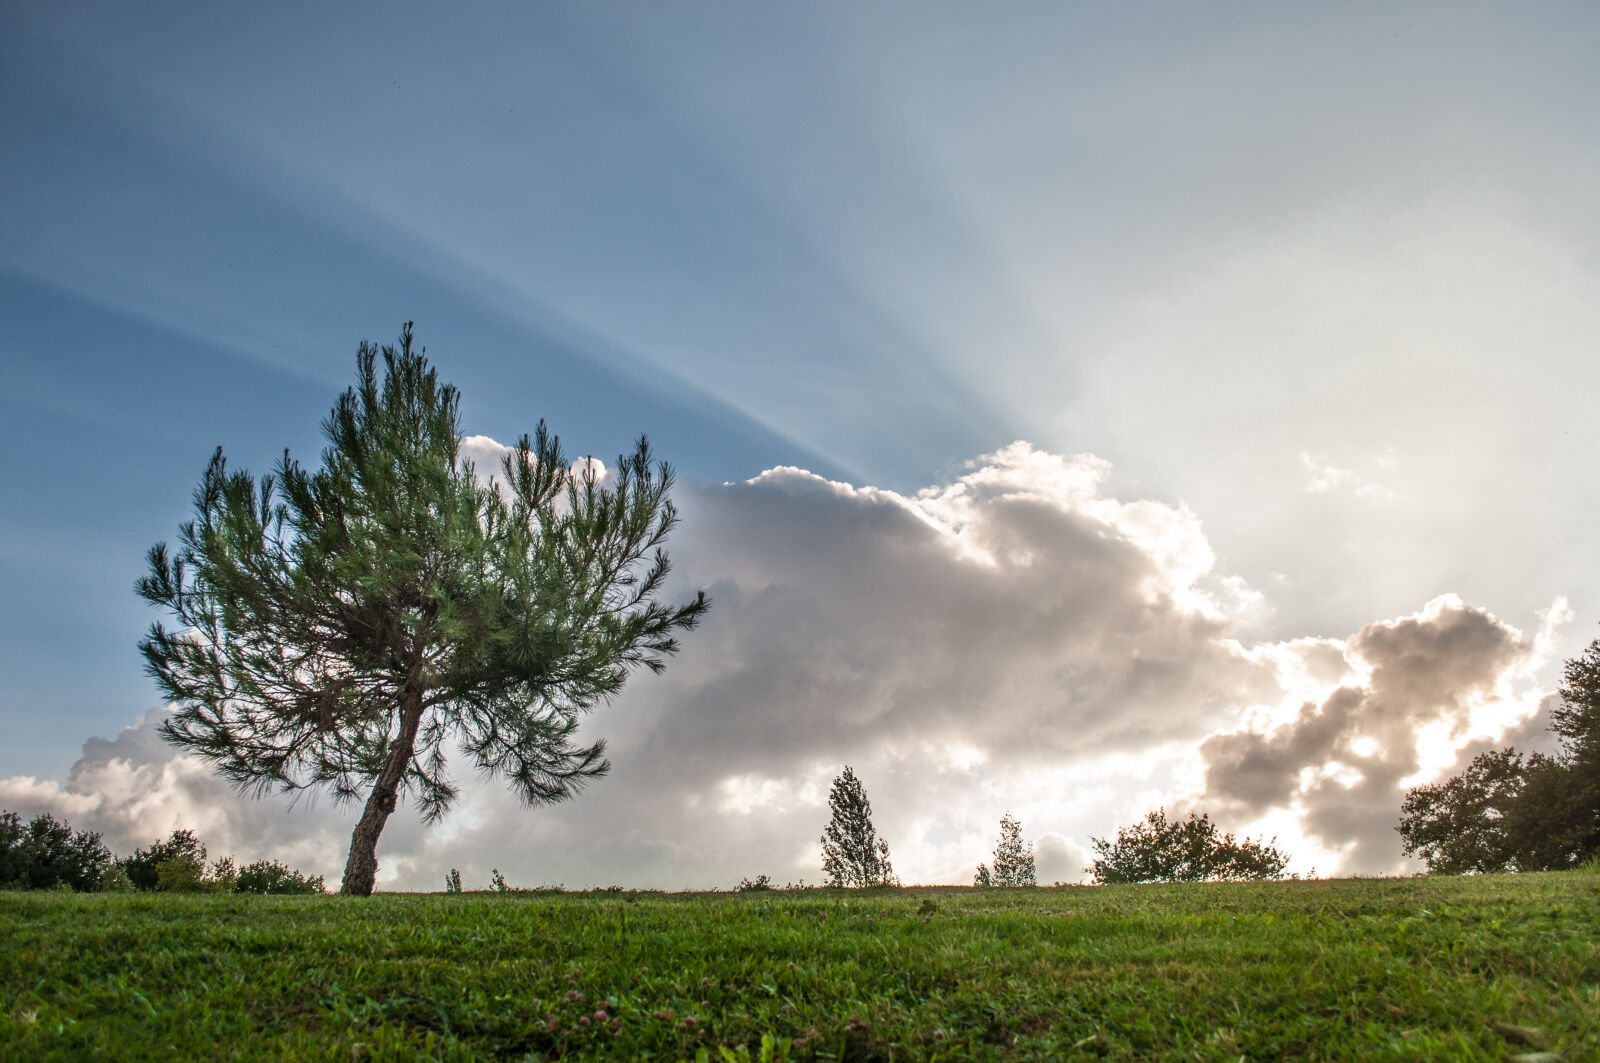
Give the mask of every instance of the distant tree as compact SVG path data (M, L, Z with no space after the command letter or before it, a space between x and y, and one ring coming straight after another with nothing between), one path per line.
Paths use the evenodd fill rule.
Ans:
M1594 641L1580 657L1566 661L1559 705L1551 714L1551 730L1558 736L1560 748L1554 757L1536 753L1525 757L1512 748L1478 754L1460 776L1411 789L1404 800L1399 826L1405 854L1421 857L1430 872L1447 874L1563 869L1600 854L1600 640Z
M1483 873L1522 869L1518 854L1522 831L1517 830L1520 806L1530 773L1547 771L1552 762L1538 753L1526 759L1512 748L1479 754L1462 774L1440 783L1410 789L1404 801L1400 828L1405 855L1421 857L1431 872L1444 874Z
M1034 858L1031 844L1025 845L1021 838L1019 821L1007 813L1001 818L1001 836L993 855L993 869L980 863L975 880L975 886L1032 886L1036 884Z
M73 830L69 824L58 821L48 814L36 815L25 827L17 813L0 810L0 885L31 889L49 889L64 885L76 891L87 892L98 889L102 873L113 861L112 853L102 844L99 833Z
M281 895L288 894L322 894L324 890L323 876L308 877L276 860L268 861L257 861L246 865L239 870L235 885L236 891L240 893Z
M195 519L181 526L177 552L155 545L138 593L175 616L176 630L155 624L140 644L149 672L178 711L162 728L165 739L195 752L244 792L330 786L336 799L365 801L351 841L341 892L369 895L376 879L378 838L401 796L412 795L428 821L443 815L458 793L446 770L446 749L455 740L480 772L502 775L528 805L561 801L608 768L602 743L575 745L580 716L618 693L633 666L659 670L678 646L673 633L693 626L708 606L703 594L678 607L657 600L669 566L663 543L679 517L667 496L673 477L666 463L654 464L644 438L605 484L591 462L574 468L541 423L533 438L523 437L503 465L505 488L483 483L460 453L459 392L440 381L405 324L398 348L379 348L360 344L356 386L343 393L322 428L328 441L319 470L309 472L285 454L274 473L259 480L228 469L219 447L195 492Z
M846 766L832 784L829 799L831 818L821 839L824 873L830 886L857 888L897 885L898 881L893 874L887 842L877 837L871 818L872 810L864 789L850 767Z
M188 828L173 831L167 839L154 841L149 849L137 848L132 856L122 861L121 865L135 888L144 891L162 890L163 871L165 871L166 889L183 889L192 884L197 888L205 869L207 849Z
M1092 837L1092 848L1097 857L1087 869L1098 883L1122 883L1268 879L1281 877L1290 856L1254 839L1236 840L1231 833L1221 833L1206 814L1190 813L1186 821L1168 820L1164 808L1147 813L1143 822L1118 830L1115 842Z
M1565 663L1559 705L1552 713L1551 729L1560 739L1562 764L1568 769L1563 807L1566 833L1571 837L1573 863L1600 855L1600 639L1591 643L1582 655Z
M157 881L156 890L165 893L185 893L209 891L214 885L206 879L206 867L183 858L175 858L161 862L156 865Z
M9 810L0 810L0 886L8 886L20 878L18 857L18 850L26 833L19 814Z

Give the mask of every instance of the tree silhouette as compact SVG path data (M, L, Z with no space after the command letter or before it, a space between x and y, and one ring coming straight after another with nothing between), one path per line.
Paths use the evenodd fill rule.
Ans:
M1431 873L1555 870L1570 867L1600 853L1600 640L1594 641L1581 656L1565 662L1559 706L1552 712L1550 728L1561 741L1556 757L1535 753L1525 757L1512 748L1478 754L1460 775L1408 791L1398 827L1406 854L1420 856Z
M1149 812L1141 823L1119 829L1114 842L1092 837L1092 847L1097 856L1088 869L1098 883L1119 883L1267 879L1280 877L1289 860L1289 856L1252 838L1237 842L1232 834L1221 833L1206 814L1190 813L1186 821L1167 820L1164 808Z
M454 739L480 772L502 776L529 805L560 801L608 768L601 743L574 743L580 716L619 691L633 665L658 670L677 647L673 633L693 626L708 606L703 595L674 608L656 600L669 567L662 545L676 521L669 466L654 464L644 438L605 484L591 462L574 471L543 423L505 459L502 486L482 482L460 454L459 392L441 383L405 324L398 349L379 348L360 344L357 385L343 393L324 425L322 468L309 472L287 455L258 485L247 472L230 472L219 447L195 494L195 519L181 526L178 550L154 546L138 593L176 618L177 630L156 623L140 644L149 671L176 708L163 737L200 755L243 791L329 786L338 800L365 800L351 843L341 892L368 895L375 884L377 838L402 795L411 794L428 820L442 816L458 793L446 769L446 744Z

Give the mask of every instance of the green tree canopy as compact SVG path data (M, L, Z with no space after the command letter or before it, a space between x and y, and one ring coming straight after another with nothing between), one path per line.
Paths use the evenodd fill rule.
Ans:
M886 840L878 837L871 818L872 810L864 788L850 766L845 766L841 775L833 781L829 798L831 816L821 840L824 872L829 886L856 888L897 885Z
M1458 777L1410 789L1403 804L1399 830L1406 854L1421 857L1430 872L1444 874L1562 869L1600 853L1600 640L1594 641L1581 656L1565 662L1559 706L1551 713L1551 730L1558 736L1560 749L1554 757L1536 753L1526 757L1511 748L1479 754Z
M207 850L191 829L175 829L165 841L158 839L147 849L137 848L132 856L120 862L132 885L139 890L153 891L159 888L162 869L183 866L189 869L195 882L199 880L206 866Z
M47 889L65 885L80 893L98 889L100 876L113 860L112 854L103 844L99 833L73 830L69 824L58 821L48 814L38 814L24 826L18 813L3 809L0 813L0 888Z
M1186 820L1167 820L1164 808L1149 812L1141 822L1118 830L1114 841L1092 837L1092 848L1096 856L1088 870L1098 883L1122 883L1268 879L1280 877L1289 860L1289 856L1255 839L1236 840L1231 833L1222 833L1206 814L1190 813Z
M327 445L320 468L310 472L285 453L275 472L259 479L229 469L219 447L195 492L195 519L181 526L179 548L153 547L139 594L174 615L176 629L156 623L140 644L150 672L177 710L163 728L165 738L200 755L243 791L329 786L337 799L366 801L352 837L342 891L367 895L375 882L377 840L400 795L411 794L428 820L444 814L458 793L446 766L452 741L482 773L503 777L530 806L562 800L608 768L603 743L577 744L579 717L618 692L635 665L658 670L708 606L703 594L680 606L658 600L670 564L662 546L679 518L668 496L672 470L654 462L644 437L604 482L591 462L573 468L542 422L503 462L503 484L485 482L460 454L459 392L440 381L405 324L398 348L360 344L357 385L343 394L322 426Z

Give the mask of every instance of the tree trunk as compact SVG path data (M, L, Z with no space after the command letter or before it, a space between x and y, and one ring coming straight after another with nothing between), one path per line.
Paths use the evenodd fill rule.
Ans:
M373 892L377 868L376 845L388 818L396 810L398 789L411 758L422 715L421 695L407 694L402 705L401 728L390 747L387 760L374 785L354 831L340 892L345 895L368 896Z

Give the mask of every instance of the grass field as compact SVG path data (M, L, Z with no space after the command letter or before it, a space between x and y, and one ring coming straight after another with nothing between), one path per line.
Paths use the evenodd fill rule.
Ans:
M727 894L523 893L286 898L222 895L0 894L0 1053L6 1059L211 1059L447 1060L580 1058L725 1059L1491 1059L1548 1050L1570 1060L1600 1060L1600 874L1570 872L1513 876L1010 890L920 888L862 893L820 890Z

